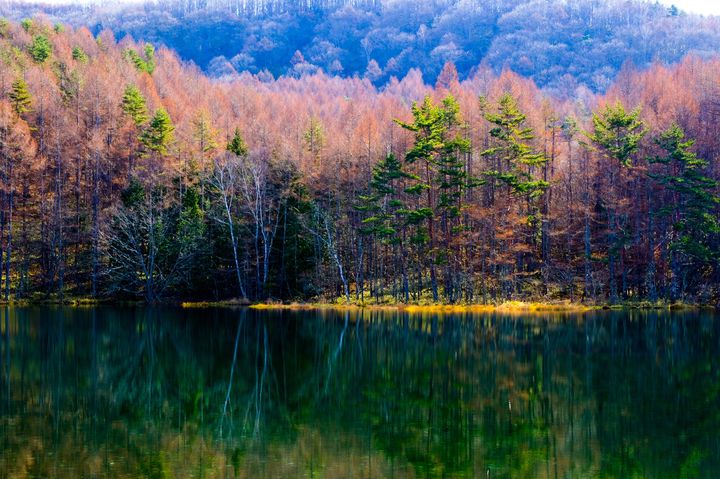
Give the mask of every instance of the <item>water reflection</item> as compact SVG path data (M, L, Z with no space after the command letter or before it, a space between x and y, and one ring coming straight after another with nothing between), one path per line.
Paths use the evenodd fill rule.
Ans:
M716 316L706 313L596 313L569 316L421 315L381 312L260 312L243 310L93 309L6 309L2 316L0 435L0 478L11 477L344 477L621 478L715 478L720 476L720 327Z

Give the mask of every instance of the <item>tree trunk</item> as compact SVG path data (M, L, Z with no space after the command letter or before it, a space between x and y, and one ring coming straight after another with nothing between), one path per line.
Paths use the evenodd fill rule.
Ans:
M584 238L584 295L586 299L590 296L590 289L592 278L591 253L591 241L590 218L589 213L586 213L585 217Z

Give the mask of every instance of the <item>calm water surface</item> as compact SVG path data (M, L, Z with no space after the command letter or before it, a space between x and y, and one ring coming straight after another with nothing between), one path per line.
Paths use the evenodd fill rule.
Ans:
M272 312L229 310L28 308L0 310L0 478L163 478L385 478L719 478L720 469L720 317L709 313L592 313L581 315L515 316L491 315L410 315L398 313Z

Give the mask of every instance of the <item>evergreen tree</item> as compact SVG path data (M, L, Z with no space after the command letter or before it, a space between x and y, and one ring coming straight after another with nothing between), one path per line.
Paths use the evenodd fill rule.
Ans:
M467 186L464 164L460 161L459 154L469 151L470 143L458 133L461 123L458 104L452 96L448 95L440 105L435 105L430 97L426 96L422 104L414 103L412 108L413 122L407 123L395 120L400 126L415 133L415 143L405 156L405 163L416 166L418 172L411 185L406 188L406 193L416 197L415 206L403 210L408 225L413 225L416 231L411 240L418 245L427 245L432 259L430 265L431 287L434 302L439 299L437 286L436 265L441 263L448 265L449 249L453 234L458 231L452 225L452 220L457 218L461 209L462 193ZM446 292L450 293L452 289L447 276L450 272L450 268L446 268ZM425 196L425 204L420 204L420 197ZM439 222L440 232L436 230Z
M548 160L545 155L536 151L531 142L535 137L533 130L526 124L527 118L520 110L514 97L507 92L499 99L496 112L485 109L484 118L492 125L489 134L491 141L490 148L480 153L488 160L490 168L483 173L491 182L492 202L499 201L511 202L500 207L510 213L499 216L494 220L495 230L492 234L498 239L497 250L504 293L509 296L520 291L517 278L537 273L540 255L538 251L542 233L542 218L539 200L549 187L548 181L535 177ZM495 198L495 191L509 191L510 197ZM518 197L524 201L517 201Z
M542 153L536 152L529 142L535 138L532 128L526 126L526 116L519 110L516 100L509 94L504 94L500 99L498 104L497 113L486 112L485 117L494 127L490 130L490 135L495 141L492 147L482 152L483 156L493 159L496 167L484 172L487 176L495 179L509 187L513 194L525 196L530 200L541 196L550 185L547 181L535 179L533 175L535 168L543 166L548 160Z
M140 126L144 124L148 121L148 113L145 100L140 91L135 85L128 85L123 94L121 106L123 111L132 119L136 126Z
M462 203L464 191L469 187L478 185L475 180L468 182L468 176L463 155L471 151L471 144L469 139L460 133L464 126L460 113L460 106L453 96L447 96L442 102L442 110L445 133L442 147L437 157L438 180L437 180L439 193L438 200L438 208L445 220L452 220L458 218L463 207Z
M41 64L45 62L49 58L52 53L52 47L47 37L41 34L34 36L31 44L29 48L29 53L35 62Z
M432 186L435 175L436 157L444 145L443 138L445 131L442 109L436 106L430 97L426 96L422 104L414 103L412 107L413 123L407 123L395 120L400 126L415 133L415 142L412 148L405 154L405 162L409 165L416 165L418 173L412 182L404 191L412 196L407 209L402 211L408 225L415 229L410 241L418 247L417 267L420 272L426 265L421 261L424 254L422 247L427 245L429 252L429 263L433 301L439 301L436 270L437 258L435 228L435 209L437 201L435 193ZM420 203L424 194L426 202Z
M638 150L640 142L646 133L643 122L640 117L640 110L636 109L628 113L622 103L618 102L614 105L608 105L599 113L593 113L592 121L593 125L593 132L589 135L589 139L609 158L618 161L622 167L628 167L632 165L633 156Z
M234 131L233 138L229 142L226 147L227 151L231 152L238 157L245 157L248 153L248 149L247 145L241 135L239 128L236 127Z
M32 97L28 90L26 82L21 77L12 83L11 90L8 95L14 112L19 116L32 111Z
M195 289L210 279L207 266L212 264L210 242L206 240L206 229L205 214L201 207L201 197L196 187L190 186L184 191L180 213L177 222L176 232L174 238L174 247L176 256L186 258L188 265L185 270L185 274L179 277L177 286L181 288Z
M602 199L607 215L608 244L607 248L609 283L609 298L612 303L616 302L618 298L616 271L616 265L620 252L624 246L624 239L619 235L620 227L617 211L619 200L622 194L618 190L618 182L624 168L630 167L639 148L639 144L646 133L639 109L627 112L622 103L618 102L614 105L608 105L599 113L594 113L592 119L593 131L586 135L605 158L611 160L607 167L607 189Z
M155 57L155 50L153 45L147 44L144 48L145 59L136 51L129 48L123 52L126 59L130 60L135 66L138 71L147 73L152 76L156 68Z
M156 69L155 54L155 47L151 44L146 44L144 48L145 58L145 66L144 70L150 75L152 75Z
M671 261L672 276L671 293L672 299L678 299L680 286L688 281L687 274L693 271L700 278L707 276L708 271L717 266L720 256L718 249L717 235L720 234L720 223L715 212L720 202L720 197L714 193L718 186L718 182L705 175L704 171L709 165L708 161L697 156L691 149L696 142L686 139L685 132L676 123L658 136L654 140L666 154L649 159L651 163L666 165L666 172L659 174L650 174L656 181L671 193L672 201L661 208L658 213L671 217L672 229L669 247L672 256Z
M72 52L72 58L76 61L77 61L81 63L87 63L89 59L88 55L85 52L81 47L77 46L74 46Z
M172 142L174 138L174 129L171 119L167 113L163 108L159 108L155 113L149 124L145 129L140 136L140 141L146 149L159 155L166 155L168 151L168 147Z
M402 163L394 154L389 154L373 167L368 194L360 196L360 203L355 208L365 215L359 229L361 234L370 238L370 248L372 273L371 280L371 295L374 291L377 298L381 293L383 279L382 270L377 267L382 261L381 252L386 250L385 246L391 245L393 274L402 278L402 296L405 302L409 301L409 287L405 239L406 222L405 214L408 210L403 199L405 181L419 180L416 176L405 171ZM363 284L362 275L360 275L359 288L362 294ZM400 298L400 291L394 287L397 300ZM373 284L381 286L373 288Z
M120 196L122 203L125 208L130 209L137 207L145 200L145 188L136 177L132 177L129 182L128 186L122 191Z
M217 133L213 127L207 112L201 110L193 120L193 125L194 129L193 134L194 138L197 142L201 154L211 153L217 147L217 143L216 139Z
M316 117L311 117L309 125L303 136L306 145L307 151L311 153L316 159L319 158L320 152L325 144L325 133L321 122Z
M380 238L385 241L393 242L397 240L397 235L399 227L397 215L404 210L405 206L400 196L398 181L405 179L417 179L417 177L404 171L401 163L393 154L389 154L374 166L369 187L370 191L368 195L360 196L360 203L356 209L369 215L362 222L361 233Z

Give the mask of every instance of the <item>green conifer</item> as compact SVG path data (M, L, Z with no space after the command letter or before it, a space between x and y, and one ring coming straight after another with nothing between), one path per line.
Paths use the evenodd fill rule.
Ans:
M234 154L239 157L247 156L248 152L248 148L245 142L240 133L239 128L235 128L233 137L228 144L226 150Z
M167 154L169 145L172 143L174 137L173 133L175 128L168 113L161 107L155 113L149 124L139 137L140 141L146 149L159 155L163 155Z
M18 116L20 116L25 113L32 111L32 97L28 90L26 82L21 77L12 83L11 90L8 96L13 109Z
M35 62L41 64L45 62L49 58L52 53L52 46L46 36L40 34L34 36L31 44L29 48L29 53Z
M695 267L698 273L703 265L715 264L720 259L720 253L717 249L717 243L713 241L713 236L720 234L720 223L714 212L720 202L720 198L714 193L719 183L703 173L710 163L690 150L696 142L685 139L685 133L679 125L673 124L654 140L666 154L664 156L651 158L650 162L669 166L664 174L650 174L657 181L668 190L674 192L675 201L660 210L661 214L671 215L673 234L670 243L670 249L679 253L685 258L684 262Z
M144 124L148 121L148 113L145 100L140 91L135 85L129 85L126 88L122 98L121 106L123 111L132 119L136 126L140 126Z
M81 47L77 46L75 46L72 51L72 58L76 61L83 63L87 63L89 59L88 55L85 52Z

